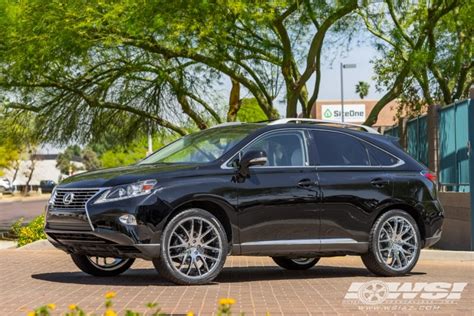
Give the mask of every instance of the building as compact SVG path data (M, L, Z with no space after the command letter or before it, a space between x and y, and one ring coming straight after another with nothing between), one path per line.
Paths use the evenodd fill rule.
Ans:
M34 159L26 159L19 161L19 166L18 170L12 169L5 169L3 178L6 178L11 181L14 186L19 190L26 185L33 165L34 163L33 173L29 184L35 191L41 180L51 180L57 183L62 179L64 179L68 175L63 175L56 166L56 160L60 151L59 149L48 144L43 144L31 158ZM78 168L84 168L81 157L73 157L72 163Z
M365 121L369 114L379 100L367 99L360 99L358 100L344 100L344 122L361 124ZM341 104L340 100L318 100L312 109L311 116L312 118L328 120L338 122L342 122L341 118L342 118ZM397 101L392 101L386 105L379 114L377 122L372 126L384 128L390 127L396 124L396 114L398 106Z

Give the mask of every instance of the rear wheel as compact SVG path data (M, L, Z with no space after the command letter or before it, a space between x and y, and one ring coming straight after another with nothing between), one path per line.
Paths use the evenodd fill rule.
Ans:
M185 285L202 284L209 283L219 274L223 267L228 251L228 243L226 234L222 225L216 217L204 210L195 208L187 210L172 218L164 230L162 235L161 242L160 257L153 260L154 265L160 275L172 282Z
M391 210L381 216L374 224L370 233L369 240L369 252L362 256L362 260L368 270L378 275L385 276L399 276L410 272L416 264L420 254L421 246L419 229L413 217L401 210Z
M306 270L311 268L318 262L320 258L310 258L302 257L298 258L276 257L272 257L272 258L276 264L283 268L290 270Z
M70 254L73 261L80 270L91 275L103 277L111 276L115 276L120 274L128 270L132 265L136 259L130 258L114 258L108 257L90 256L74 254Z

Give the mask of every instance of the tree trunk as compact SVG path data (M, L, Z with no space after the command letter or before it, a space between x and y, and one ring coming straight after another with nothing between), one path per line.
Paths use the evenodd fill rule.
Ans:
M438 136L439 124L439 120L438 111L439 107L436 105L429 105L428 108L427 120L427 124L428 132L427 130L428 138L428 166L431 171L433 171L437 176L439 171L438 148L438 144L439 140Z
M399 118L399 122L398 126L399 130L398 129L399 135L399 143L401 147L405 150L407 149L407 123L409 119L408 117L401 117L403 118Z
M297 108L299 93L297 93L289 89L287 89L287 102L286 117L289 118L296 118L297 116Z
M35 159L33 159L33 154L30 159L31 159L31 166L28 168L29 170L28 178L25 186L24 193L26 195L28 194L30 190L29 191L29 186L34 172L36 163Z
M237 117L237 114L240 109L241 105L240 94L240 83L232 78L231 79L232 86L229 98L229 108L227 114L227 120L228 122L232 122L236 121Z
M184 94L182 94L179 92L177 92L177 97L180 104L183 112L187 115L194 121L198 128L202 130L208 128L207 124L206 123L199 114L194 111L191 106L187 98Z

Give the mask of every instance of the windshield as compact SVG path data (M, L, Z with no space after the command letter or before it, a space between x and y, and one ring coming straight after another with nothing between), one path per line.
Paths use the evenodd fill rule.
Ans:
M174 142L163 148L138 163L140 164L169 163L205 163L215 161L231 149L240 141L260 126L255 124L251 125L242 125L207 129L203 131L186 136Z

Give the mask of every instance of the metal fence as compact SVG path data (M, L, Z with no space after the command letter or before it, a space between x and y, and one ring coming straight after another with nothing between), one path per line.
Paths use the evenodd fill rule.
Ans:
M439 159L439 182L443 191L469 192L469 120L474 124L474 117L469 118L469 107L472 107L473 102L469 99L441 108L439 112L439 151L438 155ZM415 118L407 122L407 151L410 155L423 164L428 165L428 131L427 116L423 115ZM385 131L386 134L399 137L399 128L396 126Z

